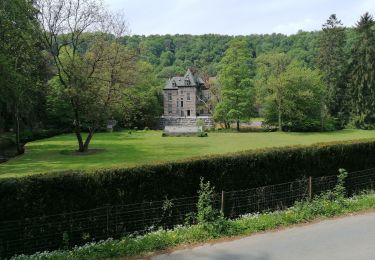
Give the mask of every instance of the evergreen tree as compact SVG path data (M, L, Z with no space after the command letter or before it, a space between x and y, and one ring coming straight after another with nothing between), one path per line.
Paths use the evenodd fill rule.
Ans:
M327 93L326 102L329 114L337 120L337 127L342 129L347 119L346 106L347 108L346 99L346 81L347 61L344 50L346 42L345 28L342 25L341 21L337 18L335 14L332 14L327 21L322 27L322 33L320 37L318 54L318 58L317 60L319 69L322 71L324 81L327 86Z
M367 129L373 129L375 126L375 22L373 17L369 13L365 13L358 22L355 29L357 36L356 43L353 45L351 71L351 87L354 117L353 118L354 123L357 127Z

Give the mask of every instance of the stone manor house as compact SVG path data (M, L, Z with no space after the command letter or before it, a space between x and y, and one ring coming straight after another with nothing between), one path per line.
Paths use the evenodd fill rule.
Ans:
M189 68L183 77L175 76L168 80L163 90L163 97L164 113L161 119L162 126L172 126L191 127L196 126L196 120L201 119L207 127L213 126L213 122L208 101L210 97L208 88L202 79L198 76L193 74Z

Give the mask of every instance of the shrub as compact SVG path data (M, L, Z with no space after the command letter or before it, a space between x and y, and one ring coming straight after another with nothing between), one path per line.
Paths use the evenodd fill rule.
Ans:
M197 218L198 224L203 224L203 225L211 223L217 221L220 216L220 214L218 210L213 207L213 203L212 199L214 194L214 187L211 187L210 182L205 183L203 178L201 178L200 183L200 188L198 192L199 197L198 200L197 207L198 211L197 214Z
M308 220L320 215L325 216L332 216L343 213L343 211L348 207L348 201L346 197L346 190L344 184L348 174L345 169L339 169L338 181L335 187L331 190L325 192L319 195L314 197L312 201L304 201L296 202L293 211L298 212L301 218L305 220Z
M365 141L351 141L322 144L247 151L224 155L209 156L186 160L127 168L112 168L104 170L97 170L92 172L76 171L59 172L15 178L0 178L0 221L4 220L21 219L34 216L58 214L64 212L90 209L106 205L129 204L146 201L159 200L166 196L171 199L188 196L195 196L202 176L213 185L217 191L227 191L245 189L291 181L309 176L316 177L336 174L338 169L342 167L350 171L366 169L375 167L375 143L372 139Z
M201 137L208 137L208 133L206 132L201 132L196 136Z
M35 129L31 131L23 131L21 134L21 142L24 143L30 142L36 140L48 138L61 134L70 132L70 130L66 129L61 130L57 129L43 130L45 129Z

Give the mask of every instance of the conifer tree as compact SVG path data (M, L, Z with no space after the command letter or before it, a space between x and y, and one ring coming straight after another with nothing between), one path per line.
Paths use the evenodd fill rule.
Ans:
M342 25L341 21L337 18L335 14L332 14L327 21L322 27L322 33L320 37L319 44L318 58L317 60L319 68L322 72L324 81L327 87L327 93L326 102L328 111L331 116L337 120L337 127L342 128L347 120L346 103L346 82L347 60L344 52L346 40L345 29Z
M375 126L375 22L373 17L369 13L365 13L358 22L355 29L357 37L355 44L353 45L351 71L351 81L350 81L353 109L353 121L357 127L365 129L373 129Z

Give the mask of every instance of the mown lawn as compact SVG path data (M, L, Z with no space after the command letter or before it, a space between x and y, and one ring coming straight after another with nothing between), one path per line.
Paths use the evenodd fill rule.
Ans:
M312 143L371 138L375 138L375 131L353 130L344 130L335 132L317 133L281 133L277 132L267 133L210 133L207 138L191 137L161 137L161 131L144 131L132 132L98 133L94 137L90 148L104 149L95 154L85 155L76 155L72 153L76 148L76 140L74 134L62 135L47 139L32 142L27 144L25 154L0 165L0 177L24 176L37 173L57 171L72 169L88 170L96 168L103 168L125 166L129 166L197 157L210 154L218 154L260 148L293 145L307 145Z

